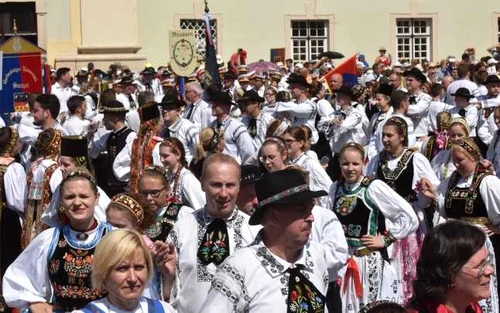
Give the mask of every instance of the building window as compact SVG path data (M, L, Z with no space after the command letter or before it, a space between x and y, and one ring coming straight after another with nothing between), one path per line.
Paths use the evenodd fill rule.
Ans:
M205 54L206 40L205 25L202 19L180 19L180 29L191 29L195 30L195 47L198 55L204 58ZM211 31L215 47L217 47L217 20L212 18L210 22Z
M36 2L8 2L6 3L0 3L0 43L4 42L14 35L13 23L15 19L17 27L17 35L21 36L33 43L33 44L38 45L37 30Z
M396 20L397 28L397 55L398 59L404 58L409 60L414 59L418 59L422 60L425 59L429 60L431 56L431 49L432 19L421 19L399 18Z
M292 56L295 61L308 61L317 59L318 55L328 50L328 20L296 20L291 22L291 30Z

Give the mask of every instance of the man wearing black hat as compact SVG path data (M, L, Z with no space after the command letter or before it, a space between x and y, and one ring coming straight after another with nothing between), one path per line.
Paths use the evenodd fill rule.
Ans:
M234 157L241 165L256 152L250 135L247 130L246 126L236 119L229 116L229 114L232 104L230 95L221 91L215 91L208 94L209 100L212 106L212 115L216 117L216 120L210 124L210 127L224 131L224 138L225 142L224 153Z
M170 137L174 137L180 140L184 146L185 154L185 159L189 165L196 152L196 146L198 142L198 134L199 130L197 126L190 121L180 116L181 108L184 104L175 88L169 88L165 90L165 94L160 104L164 120L164 127L160 134L160 137L165 138Z
M131 94L132 90L131 88L133 81L133 79L129 77L123 77L118 81L113 84L113 88L116 94L116 100L121 102L124 106L128 110L137 108L137 105Z
M254 149L259 150L263 143L264 142L267 129L274 119L270 114L261 113L260 106L264 102L264 98L260 97L255 90L249 90L244 93L242 97L237 101L244 116L241 121L247 128L248 131L253 140Z
M153 67L149 66L144 69L140 74L141 74L141 78L139 82L139 89L141 92L146 91L150 91L154 93L155 99L161 99L162 95L162 90L160 81L156 76L157 72L156 71Z
M314 199L327 193L323 191L311 192L303 175L298 169L289 169L271 173L263 177L256 185L256 192L259 203L249 222L252 225L262 224L263 228L252 245L236 251L220 266L201 311L202 313L221 312L293 312L301 310L305 312L324 312L325 308L328 279L328 263L325 253L325 247L316 242L309 242L312 230Z
M308 89L312 86L307 81L305 77L297 74L291 73L287 81L292 95L296 102L280 102L276 109L277 117L285 117L289 118L291 122L291 126L298 126L305 125L311 129L311 143L315 144L319 137L318 133L315 126L315 121L317 113L316 104L308 98Z
M452 94L456 93L459 88L467 88L471 94L475 97L480 96L480 92L478 88L477 84L470 80L470 72L467 64L460 64L456 69L458 77L454 81L450 83L447 89L447 103L451 105L455 105L455 100Z
M493 112L495 108L500 106L500 78L496 75L489 75L485 81L485 85L488 91L487 95L480 98L475 103L476 107L479 111L478 113L479 119L478 117L477 137L481 140L477 142L483 154L488 148L493 138L494 133L497 128Z
M231 71L228 71L223 74L223 85L224 83L223 91L230 93L233 99L234 99L234 92L236 87L234 83L237 78L237 74L235 72Z
M469 137L476 137L476 128L478 121L478 111L474 104L470 103L471 99L475 98L470 92L467 88L464 87L459 89L452 95L455 99L455 106L449 110L453 118L457 117L461 117L467 120L470 130Z
M417 140L424 141L428 133L427 128L426 119L429 109L431 100L432 100L430 96L422 91L421 87L427 80L427 78L418 68L414 67L411 70L404 72L403 76L406 78L407 87L410 105L408 109L407 114L412 120L414 128L414 134Z
M99 112L104 114L103 123L106 130L112 131L102 135L102 133L95 133L95 130L89 131L88 135L89 139L89 154L92 159L96 159L102 152L107 151L107 165L109 172L106 177L107 185L103 187L108 195L112 197L117 194L124 192L128 182L121 182L114 174L112 169L115 167L115 160L118 155L128 144L132 143L137 134L125 125L126 110L121 102L114 100L100 107Z

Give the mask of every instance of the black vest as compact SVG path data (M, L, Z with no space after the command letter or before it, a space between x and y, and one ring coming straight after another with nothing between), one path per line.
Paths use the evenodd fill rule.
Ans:
M128 136L132 131L129 127L125 127L117 132L112 132L108 138L107 142L108 164L108 169L113 169L113 164L116 157L120 152L126 145L126 140ZM118 185L120 186L126 184L120 181L113 175L108 175L108 185Z
M416 194L412 187L413 180L414 170L413 160L414 152L410 150L406 150L398 163L398 166L392 171L388 169L385 173L382 167L383 160L385 151L380 154L379 165L377 169L377 178L385 182L395 191L402 197L410 203L415 202L416 200Z
M105 290L92 289L91 276L95 246L87 250L75 248L71 247L65 237L62 229L59 234L59 236L56 247L53 254L48 263L48 270L49 276L54 292L56 303L66 312L85 307L89 303L95 300L102 299L105 295Z
M366 176L357 188L350 192L345 192L345 188L343 188L343 184L339 183L335 195L334 213L336 214L343 228L349 246L354 247L361 247L360 238L364 235L369 235L374 236L385 231L385 219L376 206L370 202L365 193L367 188L373 179Z
M465 217L474 217L472 218L483 217L488 218L488 214L483 200L479 191L479 187L483 179L489 174L484 172L478 173L474 173L474 175L471 188L458 188L456 185L461 177L457 170L450 177L449 185L445 200L445 210L447 217L459 219Z

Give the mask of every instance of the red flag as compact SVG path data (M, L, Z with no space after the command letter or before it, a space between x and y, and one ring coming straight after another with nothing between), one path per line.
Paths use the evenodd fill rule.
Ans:
M357 54L354 55L347 59L331 70L320 79L320 81L325 81L331 90L331 87L329 82L332 75L337 73L343 75L343 84L351 87L357 84Z

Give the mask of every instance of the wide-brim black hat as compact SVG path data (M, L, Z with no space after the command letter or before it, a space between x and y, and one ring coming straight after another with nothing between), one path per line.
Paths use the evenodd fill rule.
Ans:
M223 78L226 79L236 80L238 78L237 74L233 73L235 72L230 71L223 73Z
M249 221L249 225L256 225L261 224L263 215L265 211L270 205L279 204L283 204L302 203L310 201L315 198L327 195L327 192L322 190L318 191L311 191L308 184L305 179L303 173L296 169L288 169L284 170L273 172L263 176L261 180L257 182L255 187L257 198L259 202L254 212Z
M225 104L230 106L233 104L231 96L226 92L220 91L216 91L208 94L208 101L210 102L214 102L220 104Z
M404 77L410 76L414 78L422 83L424 83L427 81L427 77L417 68L415 67L408 71L405 71L403 74Z
M159 105L163 108L172 108L176 109L180 108L185 105L185 101L181 100L178 92L175 88L168 88L165 93L164 97L163 97L161 102Z
M308 88L311 87L311 84L309 84L304 76L295 73L291 73L288 78L287 81L288 84L297 84Z
M139 113L141 122L144 122L159 118L160 117L160 113L157 102L150 102L145 104L139 108Z
M390 97L392 93L394 88L391 85L387 84L380 84L379 87L376 92L378 94L382 94Z
M147 67L140 73L143 75L152 75L156 74L156 70L152 67Z
M104 106L100 106L99 109L99 113L127 113L129 110L126 109L122 103L116 100L111 100Z
M471 94L469 89L465 88L459 88L454 94L450 94L455 97L460 97L468 99L474 98L474 95Z
M245 91L242 97L238 100L238 104L244 104L250 102L264 103L265 99L259 96L258 92L252 89L251 90Z
M83 157L88 157L88 146L86 137L78 136L63 136L61 140L61 156L74 157L72 158Z
M351 88L347 86L344 85L339 88L339 89L335 91L338 94L340 94L348 96L351 98L354 96Z
M500 83L500 79L498 75L489 75L486 80L485 83L485 85L492 83Z

